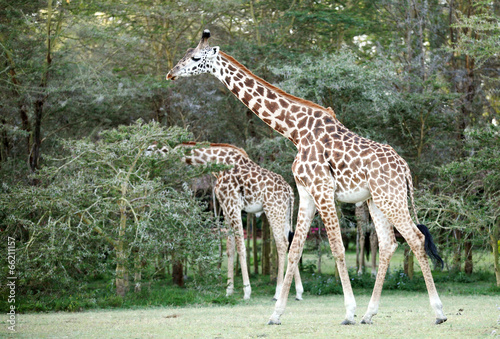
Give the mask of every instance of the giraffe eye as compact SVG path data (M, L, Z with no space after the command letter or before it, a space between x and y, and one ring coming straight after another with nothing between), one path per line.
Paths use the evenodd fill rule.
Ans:
M197 62L197 61L201 60L201 57L197 57L193 56L192 59L192 60Z

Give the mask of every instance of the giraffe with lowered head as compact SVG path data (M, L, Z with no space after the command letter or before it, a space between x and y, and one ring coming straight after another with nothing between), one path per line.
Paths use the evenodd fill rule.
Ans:
M436 325L447 321L434 282L426 253L432 258L442 263L427 227L413 222L408 207L408 195L411 199L415 218L417 218L413 201L413 187L409 165L389 146L361 137L350 131L337 119L331 108L325 108L312 102L290 95L255 75L232 57L209 44L210 31L205 30L197 47L187 51L185 55L167 75L167 80L209 72L217 77L235 96L269 126L293 142L298 151L292 169L299 193L300 203L295 236L290 249L284 284L268 324L280 324L280 317L284 312L293 274L297 268L309 227L316 210L320 213L326 229L332 253L336 261L343 289L346 314L342 324L354 324L356 304L348 274L338 218L334 200L350 203L360 203L366 201L379 239L379 267L374 288L367 310L360 323L371 324L373 316L377 314L383 284L390 260L397 247L393 226L406 239L420 264L431 304L436 316Z
M227 238L228 276L228 282L226 292L228 296L234 293L234 269L235 243L239 259L243 281L244 299L250 299L251 289L248 272L242 220L241 215L242 210L254 214L259 217L261 213L265 213L274 237L278 256L278 264L277 285L274 297L275 301L279 297L283 283L284 271L287 249L293 235L292 229L294 194L292 189L282 176L259 166L259 165L252 161L244 150L229 144L214 143L208 144L189 142L176 146L184 150L183 162L194 165L203 165L209 163L232 165L232 168L213 173L217 179L214 189L217 199L223 211L225 223L232 229ZM302 301L303 287L298 269L295 273L296 299ZM163 155L169 152L167 145L158 150L156 145L150 145L146 151L146 155L157 153Z

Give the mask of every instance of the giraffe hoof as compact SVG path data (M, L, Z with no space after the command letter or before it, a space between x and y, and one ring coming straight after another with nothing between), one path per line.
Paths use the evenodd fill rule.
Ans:
M441 319L439 318L437 318L435 324L438 325L443 323L447 321L447 318L446 317Z
M268 325L281 325L281 323L278 319L278 321L269 320Z
M296 297L295 300L297 301L301 301L304 299L302 298Z
M370 320L366 320L364 318L361 322L361 324L369 324L370 325L374 323Z
M353 321L345 319L341 324L342 325L355 325L355 321Z

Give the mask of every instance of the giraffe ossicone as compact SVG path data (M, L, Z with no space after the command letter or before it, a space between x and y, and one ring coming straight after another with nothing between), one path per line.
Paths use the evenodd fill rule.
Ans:
M278 262L277 285L274 299L279 297L283 283L286 254L289 243L289 236L292 231L293 210L294 198L293 190L283 177L260 166L251 160L244 150L233 145L216 143L207 144L190 142L180 144L176 148L184 149L182 161L192 165L204 165L210 163L232 165L232 168L213 173L217 179L214 189L215 194L223 211L224 219L230 230L227 240L228 274L227 295L232 295L234 291L234 270L235 244L239 259L243 280L244 299L250 299L251 289L247 265L243 226L241 218L242 211L257 214L265 213L277 246ZM303 288L299 272L295 271L296 300L302 300ZM170 150L165 146L158 150L157 145L150 145L146 151L146 155L157 154L166 155Z
M371 299L361 322L370 324L378 310L382 288L390 259L397 247L393 226L406 239L419 263L426 283L431 306L436 314L436 325L446 321L425 251L429 241L413 221L409 212L408 195L417 220L413 198L413 186L409 166L391 147L359 136L347 129L335 116L333 110L289 94L258 77L236 60L216 47L209 46L209 31L205 30L197 47L187 51L185 55L167 75L167 79L174 80L179 77L207 73L213 74L245 105L269 126L293 142L298 152L292 167L299 194L300 204L295 235L289 252L287 269L282 289L269 323L278 324L284 311L292 279L297 266L314 213L318 210L324 223L333 255L336 261L342 285L346 312L343 324L353 324L356 306L345 261L345 250L342 242L339 222L335 207L335 200L351 203L366 201L377 232L379 244L379 267Z

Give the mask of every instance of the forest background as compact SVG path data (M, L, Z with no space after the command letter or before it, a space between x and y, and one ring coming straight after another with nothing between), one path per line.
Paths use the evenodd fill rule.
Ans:
M15 268L18 295L33 302L29 309L54 309L55 296L79 294L85 286L94 286L93 298L84 305L122 303L132 281L139 294L143 283L170 276L189 263L192 286L199 290L213 283L221 284L221 235L213 231L220 222L208 207L211 198L204 199L187 183L218 168L190 168L182 164L175 152L162 159L143 155L152 142L172 146L187 140L230 143L245 149L257 163L280 174L295 188L290 170L295 147L260 121L221 84L210 75L167 82L165 75L189 47L194 47L206 27L212 31L211 45L218 45L258 75L290 93L334 109L338 119L352 131L395 148L409 162L414 180L419 220L429 226L445 260L446 278L473 281L474 263L485 258L491 264L483 275L493 285L500 286L499 256L500 202L500 83L500 2L463 0L360 0L330 1L282 0L84 1L0 1L0 220L2 253L9 253L9 239L15 239L16 261L0 266L4 278ZM353 207L339 205L343 229L351 229L356 222ZM95 291L95 281L118 294L118 300ZM76 310L83 303L71 298L62 308ZM52 296L52 301L39 302L44 296ZM2 283L2 295L9 292Z

